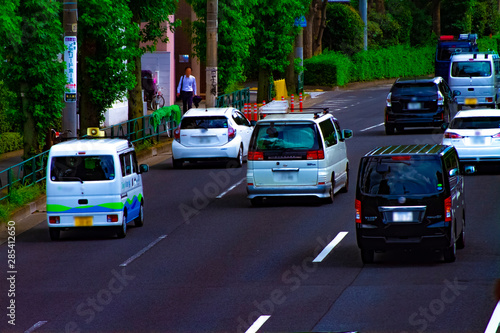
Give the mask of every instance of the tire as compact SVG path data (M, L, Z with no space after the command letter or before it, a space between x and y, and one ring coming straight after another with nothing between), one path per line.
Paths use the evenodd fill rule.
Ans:
M121 239L121 238L125 238L127 233L127 225L126 220L127 222L127 216L125 212L124 213L122 224L118 229L117 232L117 237Z
M233 160L236 162L235 167L237 168L241 168L243 165L243 146L240 146L238 156Z
M446 263L450 263L455 262L456 258L456 254L457 246L456 242L454 241L452 245L444 250L443 252L444 256L444 260Z
M457 249L464 249L465 245L465 216L463 219L463 226L462 231L460 234L459 238L458 238L456 243ZM465 215L465 212L464 213Z
M325 204L331 204L334 202L335 188L335 179L334 175L332 175L331 184L332 184L329 193L329 197L325 198L324 201Z
M349 184L349 167L347 164L346 169L347 177L346 182L344 186L340 191L342 193L346 193L348 192Z
M135 228L136 227L142 227L144 224L144 206L142 202L141 202L139 215L134 221Z
M397 133L400 134L404 132L404 127L402 126L397 126L396 129Z
M176 169L181 169L183 166L183 161L181 160L174 159L172 156L172 160L173 168Z
M50 238L52 241L55 241L60 239L60 232L59 228L49 228L49 232Z
M152 109L154 111L164 106L165 105L165 101L163 97L164 96L158 96L154 97L151 103Z
M374 250L362 249L361 250L361 257L363 264L370 264L374 262Z
M261 207L263 202L262 199L263 198L258 197L250 199L251 205L254 207Z
M393 127L395 126L389 125L385 125L385 131L386 135L394 135L395 128Z

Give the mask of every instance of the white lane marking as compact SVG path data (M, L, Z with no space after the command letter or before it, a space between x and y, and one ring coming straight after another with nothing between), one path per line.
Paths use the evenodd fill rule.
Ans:
M246 177L242 179L233 185L225 191L216 197L218 199L222 198L225 195L239 185L246 179Z
M271 316L269 315L261 315L249 328L245 333L256 333L262 326Z
M159 242L163 239L167 237L167 235L163 235L159 237L154 241L131 257L121 264L118 266L124 267L126 266L149 250Z
M343 238L349 233L344 231L343 232L339 232L337 236L326 246L323 250L313 261L314 262L320 262L326 258L326 257L336 245L338 245Z
M500 322L500 302L498 302L492 315L485 331L485 333L496 333L498 328L499 328Z
M384 125L384 123L381 123L376 125L360 130L360 132L362 132L378 127Z
M46 321L40 321L38 322L30 328L29 329L25 331L25 333L29 333L33 332L40 327L46 323L48 322Z

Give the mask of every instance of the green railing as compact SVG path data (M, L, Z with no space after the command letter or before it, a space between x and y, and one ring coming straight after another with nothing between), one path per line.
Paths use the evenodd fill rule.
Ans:
M250 103L250 88L245 88L240 90L233 92L229 94L225 94L217 96L216 101L216 107L226 107L231 106L240 110L244 109L244 105Z
M101 129L105 133L106 137L120 137L129 139L133 143L141 141L143 143L148 139L156 139L158 142L162 136L172 137L172 132L178 125L173 116L167 117L158 117L152 114ZM46 176L46 170L49 150L21 162L0 172L0 202L5 199L9 198L13 189L21 186L28 187L45 180ZM81 138L92 138L94 137L84 136Z

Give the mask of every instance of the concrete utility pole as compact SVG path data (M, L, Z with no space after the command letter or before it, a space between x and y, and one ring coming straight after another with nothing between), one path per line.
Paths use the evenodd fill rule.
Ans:
M364 30L363 34L364 38L364 49L366 52L368 44L367 31L368 18L367 7L367 0L360 0L359 3L359 9L364 25Z
M300 65L302 68L303 64L303 32L304 28L301 28L299 33L296 37L295 44L295 57L300 59ZM303 71L300 71L299 76L303 81Z
M77 137L77 52L77 21L78 17L77 6L77 0L64 0L63 5L63 16L64 38L64 42L66 49L64 53L64 60L66 63L65 73L67 80L66 87L68 91L64 95L65 105L62 116L62 130L63 136L70 137Z
M207 52L206 56L207 60L206 67L206 107L214 107L216 103L218 78L218 72L217 49L218 37L217 33L218 29L218 0L207 0L207 20L206 24L207 46Z

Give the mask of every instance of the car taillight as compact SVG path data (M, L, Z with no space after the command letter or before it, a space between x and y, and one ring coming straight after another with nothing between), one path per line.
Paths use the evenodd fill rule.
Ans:
M493 98L492 97L488 97L484 99L487 101L485 102L492 103L493 102Z
M460 135L455 133L449 132L445 132L444 137L444 138L451 139L459 139L464 138Z
M324 151L322 150L315 150L313 151L308 151L306 157L307 160L314 160L323 159L325 158Z
M387 95L386 102L386 106L388 107L392 107L391 96L392 98L392 92L391 92Z
M236 136L236 131L237 133L236 129L235 129L230 126L228 128L228 141L229 141L233 140Z
M444 98L443 94L439 91L438 92L437 105L441 105L440 106L444 105Z
M248 160L256 161L259 160L264 160L264 156L263 152L249 151L248 154Z
M180 143L180 128L178 128L174 130L174 139L178 142Z
M361 201L356 199L355 202L355 222L357 223L361 223Z
M444 221L447 222L451 222L452 220L452 204L451 197L448 197L444 202L444 206L445 216Z
M118 215L114 214L112 215L107 215L107 222L118 222Z
M49 223L52 224L59 224L60 222L60 217L58 216L49 216Z

